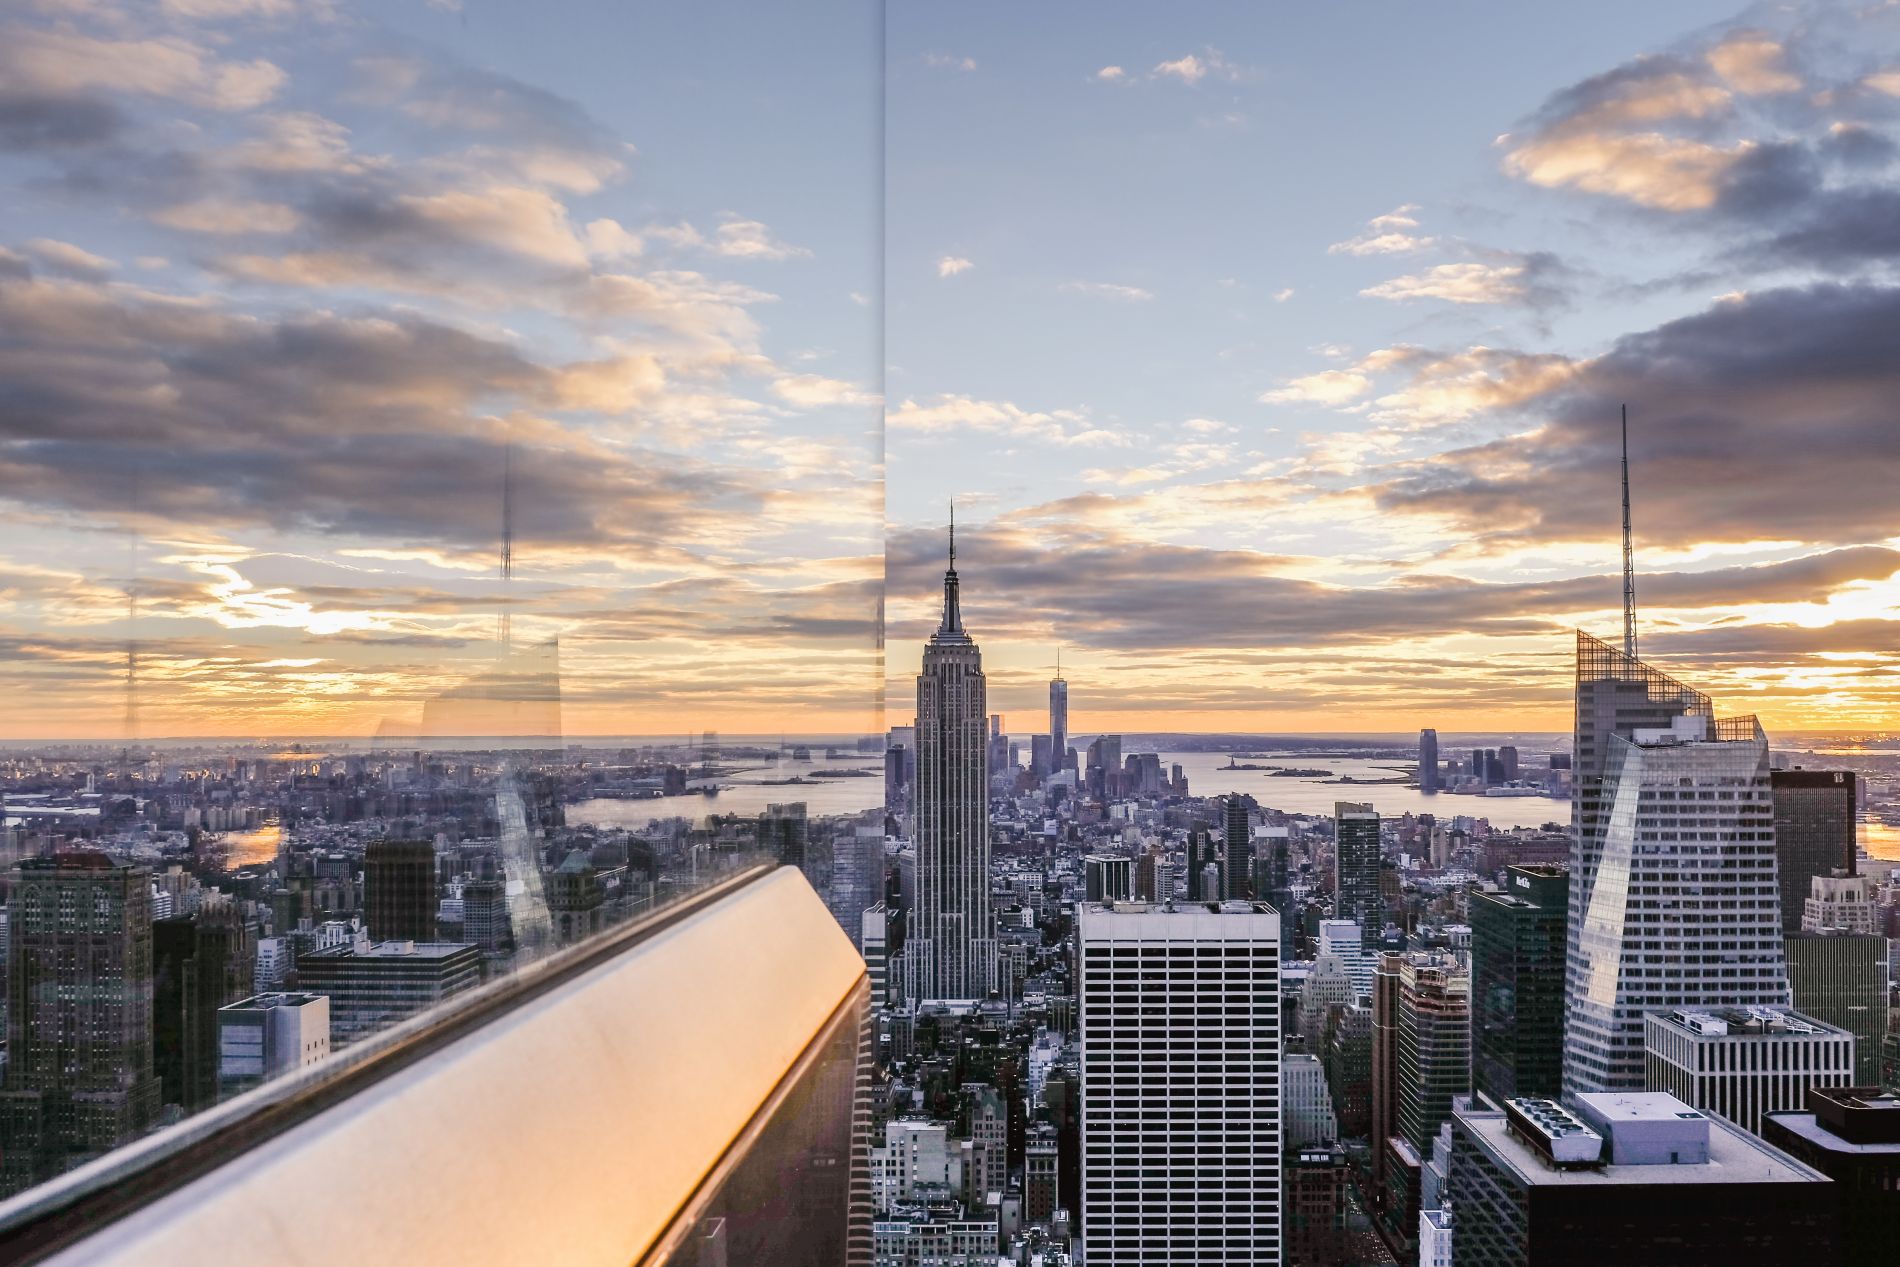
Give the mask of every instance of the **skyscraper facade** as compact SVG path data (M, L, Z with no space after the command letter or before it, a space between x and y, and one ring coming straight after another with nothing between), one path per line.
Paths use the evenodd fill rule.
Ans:
M436 938L437 894L434 844L426 840L380 840L369 842L365 852L365 922L370 935L375 940L399 940L432 941Z
M1283 1263L1282 1124L1280 1085L1279 916L1258 903L1232 902L1144 912L1085 905L1077 916L1082 1079L1081 1084L1082 1221L1086 1260L1092 1267L1180 1267L1210 1265L1278 1267Z
M253 994L256 959L256 927L245 922L233 906L204 909L192 915L155 921L152 927L154 1062L164 1104L176 1104L193 1113L216 1102L218 1094L218 1011L226 1005Z
M1854 1086L1880 1086L1881 1043L1887 1028L1890 971L1888 939L1877 933L1858 933L1834 929L1800 932L1783 939L1794 1007L1800 1012L1855 1035Z
M1469 976L1450 954L1429 951L1409 953L1400 959L1397 1051L1398 1103L1398 1132L1421 1158L1429 1156L1440 1125L1450 1119L1453 1097L1468 1093L1471 1073Z
M1335 867L1336 917L1358 922L1368 942L1375 940L1385 925L1385 904L1380 887L1380 817L1370 804L1338 802L1335 807Z
M1661 725L1609 736L1595 791L1601 802L1593 822L1596 851L1575 945L1568 957L1564 1093L1642 1089L1644 1013L1671 1008L1725 1006L1785 1006L1790 1002L1781 935L1766 736L1752 716L1715 722L1702 713L1686 712Z
M1828 877L1838 870L1852 877L1857 867L1856 828L1857 794L1856 776L1852 771L1776 770L1771 772L1777 869L1779 878L1783 932L1793 933L1801 930L1803 910L1813 877Z
M1440 778L1437 735L1435 729L1425 728L1420 731L1418 765L1419 785L1422 793L1436 793L1440 788Z
M1254 898L1254 851L1249 813L1249 799L1235 793L1226 798L1223 818L1224 826L1224 843L1222 881L1225 897L1248 899Z
M991 916L989 817L987 786L985 681L979 647L963 628L953 540L945 578L941 621L926 647L917 684L916 720L918 763L915 824L917 896L914 922L906 940L906 981L911 997L922 999L983 999L995 986L996 940Z
M1068 697L1067 684L1058 671L1057 676L1049 682L1049 727L1051 751L1051 773L1060 773L1067 767L1068 739Z
M1386 1141L1398 1132L1398 1058L1401 954L1388 952L1378 955L1373 980L1371 1019L1370 1098L1369 1109L1375 1194L1383 1193L1386 1167Z
M1524 1097L1555 1099L1561 1091L1566 923L1569 875L1563 868L1545 865L1509 866L1502 891L1472 890L1469 902L1469 921L1472 929L1471 982L1473 1090L1500 1108L1506 1099Z
M1637 727L1667 727L1675 717L1689 714L1712 719L1714 709L1708 697L1678 683L1602 641L1578 630L1576 640L1572 802L1573 838L1566 932L1566 1014L1582 984L1580 977L1580 933L1595 884L1608 805L1603 787L1607 757L1613 737L1628 738Z
M0 1192L12 1195L139 1137L152 1125L159 1108L159 1084L153 1067L151 872L91 851L74 851L22 862L12 876L8 906L8 1058L0 1093Z

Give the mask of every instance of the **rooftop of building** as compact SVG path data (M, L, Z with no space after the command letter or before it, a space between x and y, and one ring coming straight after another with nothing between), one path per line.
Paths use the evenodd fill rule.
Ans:
M1077 904L1077 914L1104 915L1167 915L1176 916L1199 915L1278 915L1269 903L1236 899L1216 902L1174 901L1164 903L1124 900L1101 902L1084 901Z
M260 1011L282 1007L301 1008L327 999L326 995L302 992L265 992L224 1006L220 1011Z
M1877 1087L1809 1087L1806 1112L1773 1112L1764 1116L1804 1140L1833 1152L1886 1157L1900 1163L1900 1097Z
M366 949L358 949L349 942L309 952L300 958L306 960L317 958L397 959L445 959L466 951L478 950L473 943L403 941L375 942Z
M1803 1037L1849 1037L1848 1032L1787 1008L1760 1006L1657 1010L1647 1014L1647 1019L1660 1026L1697 1041L1743 1038L1781 1039Z
M1588 1097L1613 1134L1619 1122L1655 1126L1676 1122L1687 1112L1708 1126L1707 1161L1687 1164L1608 1164L1587 1168L1561 1168L1546 1161L1534 1148L1510 1130L1505 1113L1462 1107L1453 1109L1456 1122L1525 1185L1608 1186L1695 1186L1715 1184L1827 1182L1827 1177L1725 1120L1704 1116L1666 1093L1621 1092Z

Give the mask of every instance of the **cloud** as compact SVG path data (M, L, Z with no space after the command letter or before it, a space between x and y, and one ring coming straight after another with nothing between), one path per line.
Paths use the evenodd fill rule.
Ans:
M1799 91L1803 86L1801 78L1787 69L1785 47L1766 32L1757 30L1740 30L1730 34L1706 54L1708 61L1719 76L1734 90L1749 95L1779 94Z
M1095 75L1096 79L1109 82L1120 81L1126 79L1127 75L1125 70L1119 65L1108 65L1097 71Z
M1412 234L1419 224L1414 214L1419 210L1418 205L1408 203L1369 221L1365 230L1353 238L1333 244L1328 248L1329 253L1362 256L1415 252L1434 246L1435 238Z
M1162 62L1156 65L1150 73L1152 79L1172 78L1192 86L1211 76L1222 79L1235 80L1243 76L1243 69L1229 61L1218 49L1210 47L1198 53L1189 53L1177 59Z
M1327 370L1288 380L1282 387L1265 392L1259 398L1263 403L1286 404L1312 404L1335 406L1347 404L1365 395L1372 387L1372 378L1357 370Z
M875 395L866 393L855 385L845 381L813 374L780 376L773 384L774 391L785 401L803 407L815 407L840 404L861 404L876 403Z
M1085 295L1120 302L1143 302L1153 299L1153 294L1149 291L1139 287L1110 283L1071 281L1062 284L1061 289L1066 292Z
M1900 511L1888 475L1900 458L1900 427L1894 426L1893 401L1900 398L1900 364L1890 352L1900 338L1900 290L1874 286L1820 285L1750 294L1618 341L1610 351L1506 397L1508 407L1536 421L1528 431L1389 469L1370 489L1382 512L1436 515L1480 536L1513 542L1600 540L1614 534L1618 406L1629 403L1639 542L1653 546L1763 539L1845 544L1900 536Z
M189 232L229 236L252 234L282 234L294 231L302 221L295 209L282 203L224 199L212 197L161 208L151 214L151 220L167 227Z
M977 63L973 58L936 52L929 52L923 55L925 63L932 67L973 73L977 68Z
M957 275L966 271L974 266L970 259L946 255L937 261L937 270L939 278L946 278Z
M1296 293L1294 287L1285 287L1274 291L1271 297L1275 303L1283 303L1291 299Z
M640 235L628 230L617 221L610 218L601 218L590 222L585 226L584 237L588 253L596 259L621 259L637 257L644 253L644 241Z
M52 239L38 238L26 244L29 252L50 270L56 273L85 280L102 280L116 268L115 262L69 243Z
M711 246L718 254L730 257L775 260L811 256L811 251L806 248L788 245L778 240L766 225L755 220L733 218L723 221L717 230Z
M1460 305L1514 304L1545 308L1566 299L1569 270L1552 254L1541 252L1525 255L1489 251L1490 259L1437 265L1422 272L1394 278L1360 290L1362 296L1391 300L1436 299Z
M1692 136L1670 135L1660 129L1683 123L1702 124L1733 112L1732 92L1706 78L1708 67L1672 57L1651 56L1585 80L1553 96L1538 115L1528 136L1506 136L1505 171L1545 188L1573 188L1654 209L1677 212L1703 210L1715 205L1727 174L1754 148L1746 141L1725 145Z
M1501 582L1414 571L1393 571L1377 584L1335 585L1292 576L1296 560L1254 551L1164 544L1067 522L1053 525L1012 517L989 525L959 525L958 542L966 625L981 642L1041 639L1053 625L1070 643L1097 650L1179 656L1216 648L1276 648L1317 653L1363 646L1405 647L1467 635L1547 638L1566 652L1569 617L1614 609L1620 604L1620 577L1611 571L1550 581ZM1829 552L1780 563L1645 575L1642 582L1646 610L1688 612L1813 599L1860 581L1885 579L1900 571L1900 552L1880 547ZM930 529L894 531L888 547L893 642L921 641L929 632L929 600L941 588L941 534ZM1098 578L1113 574L1117 584L1104 588ZM1174 659L1175 673L1192 664Z
M0 78L9 101L83 101L93 93L122 93L164 99L220 111L255 109L271 100L286 82L285 72L268 60L226 61L201 44L175 37L118 40L92 37L69 30L49 30L13 25L0 32Z
M1123 446L1128 438L1095 425L1082 410L1033 411L1007 401L984 400L962 395L944 394L927 404L908 398L886 415L886 426L895 430L934 434L948 434L966 431L1002 433L1026 440L1063 446Z

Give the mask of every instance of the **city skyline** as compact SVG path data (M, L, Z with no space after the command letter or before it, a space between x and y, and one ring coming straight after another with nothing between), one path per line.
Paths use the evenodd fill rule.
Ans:
M856 4L733 24L724 8L647 15L573 2L548 29L587 20L603 37L579 51L505 9L283 4L18 13L7 19L0 307L7 315L0 492L4 739L406 734L426 700L490 669L504 625L518 647L560 641L564 734L869 733L898 718L929 622L940 505L958 498L996 712L1040 712L1058 650L1077 685L1075 732L1373 733L1562 730L1570 627L1608 634L1617 619L1616 410L1628 404L1643 654L1788 731L1888 730L1900 536L1881 475L1893 452L1891 334L1900 317L1886 238L1900 116L1900 12L1888 7L1622 6L1573 15L1403 13L1354 75L1319 75L1357 35L1349 14L1298 13L1266 30L1240 5L1163 15L1129 4L1068 12ZM688 72L660 50L717 42L721 64Z

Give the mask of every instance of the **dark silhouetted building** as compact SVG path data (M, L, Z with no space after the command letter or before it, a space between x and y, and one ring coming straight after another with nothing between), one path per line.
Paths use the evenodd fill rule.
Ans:
M312 951L298 959L299 985L303 992L329 996L332 1044L339 1049L419 1013L478 984L481 972L481 952L473 945L459 943L359 942Z
M1226 798L1224 812L1224 845L1222 879L1224 897L1245 900L1254 898L1254 851L1249 814L1250 798L1233 793Z
M1380 817L1370 805L1340 802L1335 805L1335 917L1356 921L1365 932L1366 942L1372 942L1384 925L1386 905L1381 890Z
M1819 931L1794 934L1784 940L1794 1007L1802 1013L1851 1033L1855 1039L1854 1085L1878 1085L1881 1043L1887 1029L1889 986L1888 939L1877 934Z
M1445 1202L1453 1214L1453 1267L1721 1267L1808 1267L1833 1262L1837 1240L1835 1187L1824 1174L1726 1121L1711 1118L1666 1094L1622 1091L1579 1095L1573 1111L1548 1100L1511 1100L1502 1111L1456 1110Z
M1856 875L1857 855L1856 819L1857 801L1856 775L1850 771L1773 770L1770 775L1773 803L1776 865L1779 878L1783 932L1794 933L1802 929L1802 915L1813 877L1840 873Z
M1418 764L1419 784L1421 792L1434 793L1440 789L1440 776L1437 733L1434 728L1421 729L1418 748Z
M372 939L380 941L399 940L431 941L435 938L438 903L433 842L422 840L381 840L370 842L365 851L365 923Z
M74 851L22 862L12 874L8 906L8 1057L0 1092L0 1189L10 1196L135 1139L152 1127L160 1104L152 1047L152 930L149 870L90 851Z
M162 1101L193 1113L216 1102L218 1095L218 1009L253 994L256 957L255 927L247 925L235 909L227 906L201 910L193 915L156 921L153 926L153 1037L155 1069L160 1081Z
M1831 1178L1837 1187L1843 1267L1887 1267L1894 1262L1900 1228L1900 1100L1876 1087L1810 1088L1805 1111L1769 1113L1763 1120L1761 1135L1768 1142Z
M1568 873L1556 866L1511 866L1501 891L1472 890L1468 899L1471 930L1472 1083L1474 1092L1486 1096L1495 1107L1515 1097L1556 1098L1561 1091L1566 920L1568 897Z

